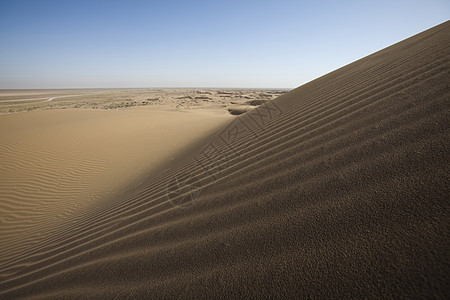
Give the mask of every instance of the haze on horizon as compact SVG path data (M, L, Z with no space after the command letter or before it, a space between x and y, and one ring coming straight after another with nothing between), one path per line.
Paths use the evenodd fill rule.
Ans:
M144 1L65 1L0 1L0 89L38 88L198 87L230 87L293 88L401 40L448 20L450 2L442 0L418 1L309 1Z

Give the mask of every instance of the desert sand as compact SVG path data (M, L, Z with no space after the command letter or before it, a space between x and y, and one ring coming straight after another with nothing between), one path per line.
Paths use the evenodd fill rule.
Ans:
M68 110L50 110L8 115L0 118L0 162L0 197L1 217L0 248L4 256L9 250L18 251L16 239L23 241L19 244L24 246L34 243L36 236L40 236L43 230L54 227L68 216L94 205L101 205L101 199L143 173L147 174L158 167L163 161L172 161L183 148L229 121L229 117L225 114L160 112L138 110L116 111L66 109Z
M449 99L450 22L446 22L312 81L276 98L240 97L238 101L194 98L196 94L228 95L229 91L176 91L177 97L164 96L167 91L141 91L134 95L150 100L117 100L79 101L77 110L67 97L45 103L26 112L31 104L9 105L0 119L1 151L0 298L60 299L65 298L379 298L448 298L448 249ZM247 110L253 100L271 100ZM113 97L110 90L88 97ZM233 109L247 111L239 116L233 116ZM149 98L149 92L162 94Z

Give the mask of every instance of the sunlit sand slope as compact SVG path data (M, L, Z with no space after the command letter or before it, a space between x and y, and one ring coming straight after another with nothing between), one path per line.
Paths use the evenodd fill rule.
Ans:
M62 236L49 240L41 238L49 231L57 229L63 224L102 205L102 201L107 195L112 195L143 174L157 169L161 162L172 160L181 151L191 143L230 121L228 115L160 112L127 110L106 111L94 110L51 110L8 115L0 117L0 265L10 266L15 257L22 257L34 252L35 247L46 242L49 247ZM12 269L7 266L3 278L12 272L16 266Z

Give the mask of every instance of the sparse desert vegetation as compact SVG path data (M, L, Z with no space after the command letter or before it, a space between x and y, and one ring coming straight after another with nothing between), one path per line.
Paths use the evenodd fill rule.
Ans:
M89 108L94 109L124 109L132 107L149 107L149 109L178 111L203 109L229 112L233 114L241 113L251 110L255 106L261 105L287 92L289 90L277 89L204 89L114 89L112 90L59 90L43 91L37 90L31 91L24 95L23 91L19 94L9 90L0 90L0 114L4 114L45 109ZM56 98L49 101L52 97Z

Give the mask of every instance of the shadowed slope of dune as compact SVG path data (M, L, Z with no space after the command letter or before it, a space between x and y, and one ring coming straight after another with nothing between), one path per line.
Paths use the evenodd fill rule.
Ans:
M102 205L69 220L66 225L46 233L40 241L0 268L0 296L6 298L24 296L35 298L140 296L179 298L292 296L317 297L445 296L448 279L448 204L449 94L450 21L438 26L362 59L300 87L242 116L165 168L158 178L144 178L122 195L102 201Z

